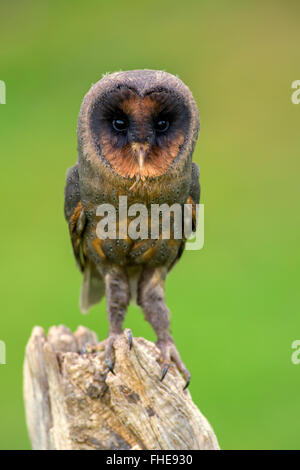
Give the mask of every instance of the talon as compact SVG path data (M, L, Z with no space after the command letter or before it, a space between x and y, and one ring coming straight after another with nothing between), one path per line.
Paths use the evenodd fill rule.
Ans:
M190 383L191 378L189 377L186 381L186 383L183 389L184 392L188 387Z
M108 368L113 375L116 375L113 369L113 366L110 360L108 359L106 359L106 363Z
M83 346L80 352L80 354L84 354L87 353L86 347L84 346Z
M179 353L175 346L173 341L171 337L169 338L157 341L156 345L160 349L162 358L162 362L164 366L162 374L161 381L163 380L169 368L170 362L171 360L175 363L178 370L182 375L185 380L185 385L183 390L186 390L190 383L190 379L191 377L190 373L182 361Z
M131 330L128 330L127 332L129 343L129 348L131 351L133 343L133 338Z
M169 368L169 364L166 364L163 370L162 375L160 381L162 382L165 377L167 373Z

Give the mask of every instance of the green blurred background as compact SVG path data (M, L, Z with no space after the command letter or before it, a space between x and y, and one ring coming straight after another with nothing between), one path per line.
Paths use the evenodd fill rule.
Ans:
M168 278L167 300L172 313L172 329L176 343L192 374L190 389L193 399L210 421L223 449L300 449L300 422L299 403L300 367L291 363L291 343L300 337L299 290L299 201L300 106L291 103L291 82L300 78L299 25L300 5L298 1L150 1L1 1L0 60L0 77L7 85L7 105L0 105L1 153L1 270L0 275L1 301L0 339L7 343L7 365L0 365L0 449L29 449L22 397L22 365L25 346L34 324L45 328L62 323L73 329L82 324L97 331L101 339L106 337L108 329L104 302L94 308L88 316L81 315L77 306L81 277L75 266L63 213L63 194L66 170L76 161L76 121L83 96L102 74L111 71L141 68L163 69L178 75L190 87L199 106L202 127L194 158L201 166L202 201L205 205L205 247L199 252L187 252ZM131 306L124 326L132 328L134 335L154 340L154 334L138 308Z

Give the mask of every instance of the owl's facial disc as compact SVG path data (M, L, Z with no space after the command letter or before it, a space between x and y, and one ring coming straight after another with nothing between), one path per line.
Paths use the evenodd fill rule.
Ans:
M180 152L188 132L191 118L188 107L184 102L167 90L155 90L143 96L126 87L122 87L106 94L93 111L91 125L93 138L102 155L119 175L130 178L137 177L143 179L147 177L157 177L166 172Z

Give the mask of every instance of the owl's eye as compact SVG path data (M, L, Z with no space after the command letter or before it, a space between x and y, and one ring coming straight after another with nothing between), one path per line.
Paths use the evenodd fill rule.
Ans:
M162 133L167 131L169 127L169 121L167 120L162 119L158 119L155 123L155 130Z
M128 124L127 120L123 119L119 118L121 119L115 119L112 121L112 125L114 129L118 132L123 132L127 130L128 128Z

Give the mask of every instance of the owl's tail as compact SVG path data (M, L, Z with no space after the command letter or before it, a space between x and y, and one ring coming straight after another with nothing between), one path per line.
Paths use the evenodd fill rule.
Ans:
M96 268L95 265L88 261L85 266L83 274L83 278L80 297L80 309L83 314L86 314L93 305L97 304L101 300L105 293L105 286L103 278Z

